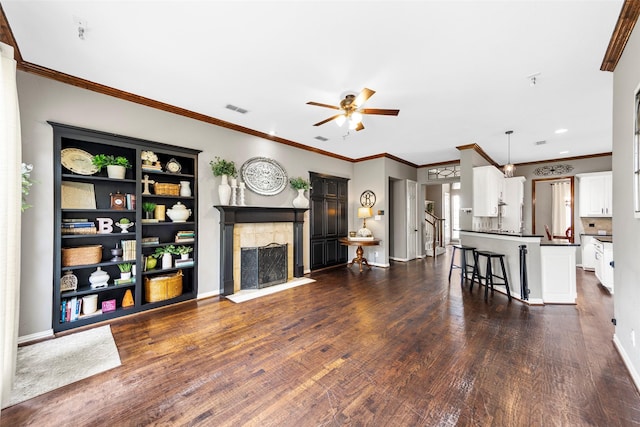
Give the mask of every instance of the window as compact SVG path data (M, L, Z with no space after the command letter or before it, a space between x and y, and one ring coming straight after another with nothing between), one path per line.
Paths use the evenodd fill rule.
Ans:
M460 177L460 167L459 163L454 165L450 165L433 168L428 170L428 181L435 180L440 180Z

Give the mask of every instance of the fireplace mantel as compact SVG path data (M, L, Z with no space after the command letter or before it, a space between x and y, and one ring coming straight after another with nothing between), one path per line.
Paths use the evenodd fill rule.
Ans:
M293 232L294 238L293 251L294 255L293 264L294 277L300 277L304 276L303 253L303 234L304 214L307 209L303 209L283 207L230 206L217 205L214 207L220 211L220 261L221 265L220 272L220 293L224 296L234 294L233 261L234 234L233 229L236 223L256 223L289 222L293 223Z

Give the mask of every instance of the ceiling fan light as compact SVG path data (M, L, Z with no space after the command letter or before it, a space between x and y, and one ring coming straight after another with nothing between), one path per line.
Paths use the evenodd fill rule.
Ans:
M339 115L335 120L336 124L341 127L344 123L346 121L346 117L343 115Z
M349 129L351 130L355 130L357 127L359 122L355 120L352 118L350 118L349 123Z
M356 124L361 122L363 118L363 116L360 112L356 111L354 111L351 115L351 120L355 122Z

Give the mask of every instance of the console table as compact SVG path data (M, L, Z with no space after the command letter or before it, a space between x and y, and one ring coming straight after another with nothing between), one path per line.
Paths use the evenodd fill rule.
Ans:
M352 239L346 238L339 238L339 243L346 246L357 246L356 253L356 257L352 261L347 264L347 267L350 267L354 264L358 264L360 272L364 271L363 270L362 265L364 263L369 269L371 268L367 261L367 259L363 257L363 246L376 246L380 244L381 239L366 240Z

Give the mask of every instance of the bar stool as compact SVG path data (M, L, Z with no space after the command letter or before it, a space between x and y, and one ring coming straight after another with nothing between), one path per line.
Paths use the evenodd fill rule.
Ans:
M454 269L461 269L461 276L460 283L462 287L464 280L468 280L468 274L471 273L472 275L472 279L475 273L476 265L476 248L468 246L460 245L452 245L451 263L449 273L448 279L450 283L453 268ZM455 256L457 250L460 250L460 265L454 264ZM467 252L471 250L471 256L474 261L474 265L470 265L467 261Z
M501 279L504 283L495 283L496 284L505 286L509 302L512 299L505 266L504 261L505 255L489 251L476 251L476 262L478 266L473 272L470 290L473 286L473 281L477 274L479 285L482 285L482 279L485 279L485 300L488 300L488 295L489 287L491 287L491 291L493 296L494 288L494 278ZM501 268L502 276L493 273L492 262L495 259L499 259ZM481 275L479 267L481 261L480 257L486 257L486 267L484 276Z

